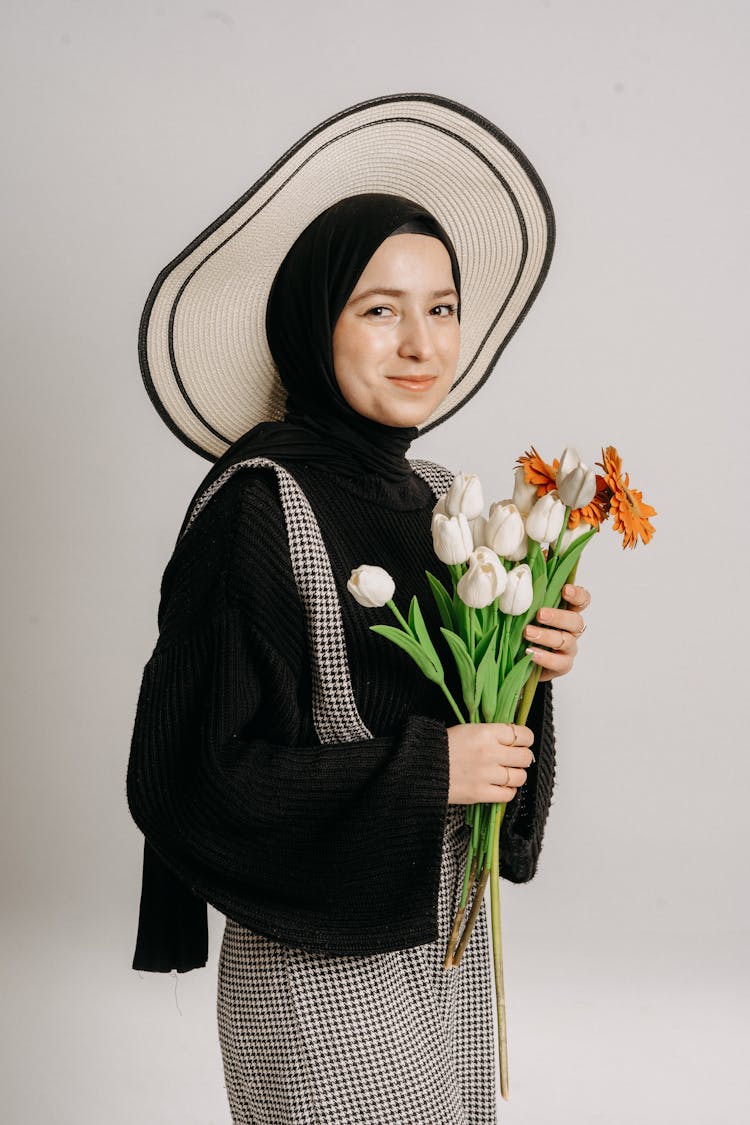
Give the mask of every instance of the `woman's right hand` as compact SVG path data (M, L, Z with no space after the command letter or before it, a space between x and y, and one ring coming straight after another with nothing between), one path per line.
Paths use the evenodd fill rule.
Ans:
M464 723L447 728L450 761L449 804L505 803L513 799L517 790L527 779L526 767L535 759L530 749L534 739L534 733L529 727L517 724L495 723Z

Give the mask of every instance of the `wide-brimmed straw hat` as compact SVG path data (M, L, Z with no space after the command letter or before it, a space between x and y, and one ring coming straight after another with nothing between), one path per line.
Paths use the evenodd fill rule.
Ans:
M346 196L379 190L413 199L435 215L453 240L461 270L461 345L456 379L448 395L419 429L423 434L456 412L485 382L503 349L532 304L547 273L554 243L554 215L547 192L527 157L496 125L466 106L432 93L405 93L379 97L356 104L319 123L289 148L258 180L163 269L155 281L142 314L139 338L140 367L149 395L166 424L189 448L214 461L240 436L260 421L283 419L286 395L266 340L265 317L268 294L279 265L302 230L329 206Z

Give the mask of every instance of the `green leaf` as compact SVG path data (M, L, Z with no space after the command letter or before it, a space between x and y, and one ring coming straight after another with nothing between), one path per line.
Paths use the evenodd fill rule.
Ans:
M462 638L453 632L441 627L441 631L453 654L455 659L461 682L463 698L470 715L473 714L475 704L476 688L476 672L474 663Z
M576 557L580 557L580 552L594 535L598 533L597 528L592 528L590 532L587 532L575 539L561 555L559 555L556 561L549 569L549 580L556 576L560 566L563 562L567 560L570 554L575 551ZM560 587L561 590L564 580Z
M468 640L469 624L469 609L456 592L453 598L453 608L456 625L455 631L465 644Z
M427 654L440 674L441 679L444 675L440 659L428 632L416 595L414 595L410 604L409 617L409 623L421 647Z
M525 655L519 662L515 664L504 680L498 696L497 705L493 722L513 722L519 694L524 685L529 673L529 667L532 662L531 656Z
M562 588L566 581L582 551L589 537L584 535L574 542L565 554L564 558L560 559L547 588L544 604L551 607L555 607L559 604Z
M442 668L438 672L427 655L415 640L404 631L393 626L383 625L373 625L368 627L374 632L386 637L409 654L427 678L433 682L438 683L442 682L443 678Z
M478 669L488 647L493 643L497 626L484 634L476 645L474 655L474 663Z
M533 595L531 604L527 612L514 618L510 628L509 651L514 660L523 639L523 631L526 625L535 618L538 610L545 603L545 597L547 589L547 582L546 565L544 565L533 583ZM544 557L539 553L544 564Z
M485 723L491 721L497 704L498 676L498 669L495 654L495 643L498 626L484 638L481 643L485 647L479 659L476 676L476 695L481 701L481 708ZM475 656L479 654L478 648Z
M447 590L437 577L426 570L426 575L438 608L443 625L451 630L455 630L456 626L456 622L454 617L451 597Z

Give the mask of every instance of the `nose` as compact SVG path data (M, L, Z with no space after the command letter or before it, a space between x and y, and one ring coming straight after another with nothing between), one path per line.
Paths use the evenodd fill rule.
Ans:
M429 325L421 314L406 315L403 319L400 327L399 354L424 359L434 354L435 350Z

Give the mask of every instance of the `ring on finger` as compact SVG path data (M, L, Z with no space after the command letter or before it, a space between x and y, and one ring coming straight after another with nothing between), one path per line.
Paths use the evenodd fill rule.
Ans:
M506 780L502 783L504 787L509 787L510 777L510 768L502 763L500 763L506 770Z

